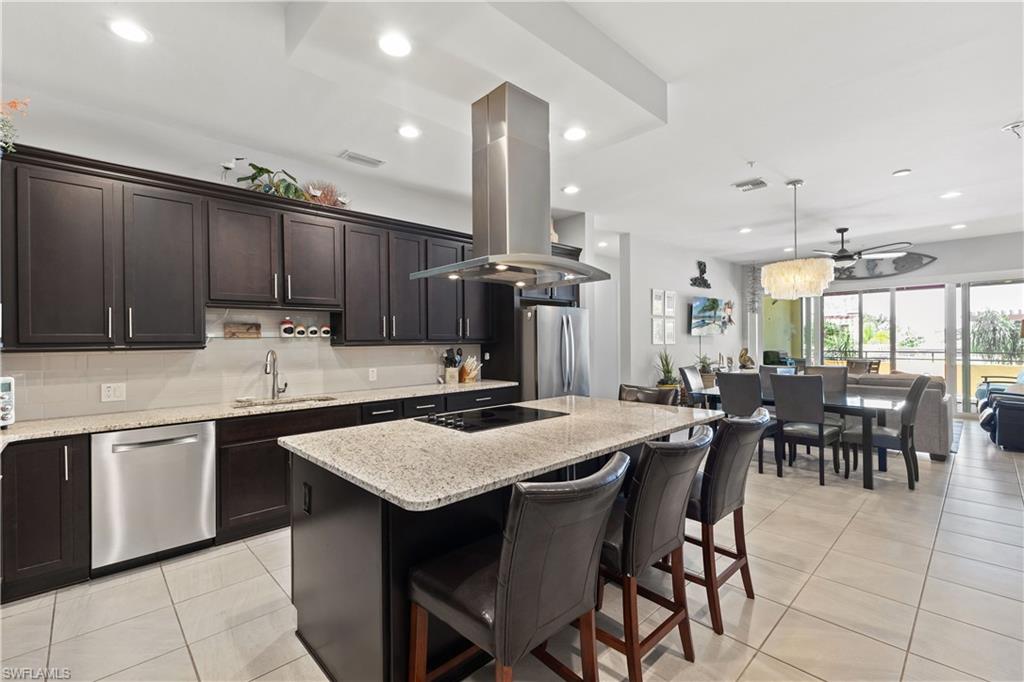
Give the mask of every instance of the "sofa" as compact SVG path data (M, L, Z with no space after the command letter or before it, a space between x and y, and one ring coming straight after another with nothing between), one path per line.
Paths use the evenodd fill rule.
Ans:
M915 424L915 444L918 452L927 452L933 460L944 461L949 454L953 436L954 398L947 393L945 381L942 377L932 377L924 393ZM850 395L891 399L903 399L917 375L897 372L890 374L848 374L847 391ZM900 427L899 412L889 411L886 417L886 426Z

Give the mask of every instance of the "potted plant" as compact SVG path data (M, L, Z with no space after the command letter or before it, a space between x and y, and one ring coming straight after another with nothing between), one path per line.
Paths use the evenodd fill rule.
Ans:
M704 354L696 355L696 364L700 373L704 387L707 388L715 386L715 375L712 369L711 360L708 356Z
M657 382L658 388L678 388L679 384L678 379L675 373L675 369L673 357L664 349L658 353L658 360L656 366L661 375Z

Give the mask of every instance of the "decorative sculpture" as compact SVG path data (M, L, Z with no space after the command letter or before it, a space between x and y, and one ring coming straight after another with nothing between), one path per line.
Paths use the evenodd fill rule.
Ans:
M753 359L749 354L747 347L742 347L738 357L739 367L742 369L752 369L755 367L755 363Z
M706 277L707 266L705 261L701 260L697 260L698 276L690 278L690 283L692 287L710 289L711 285L709 281Z

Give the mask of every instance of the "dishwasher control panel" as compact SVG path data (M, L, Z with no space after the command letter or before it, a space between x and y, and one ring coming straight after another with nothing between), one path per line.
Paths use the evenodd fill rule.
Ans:
M0 428L6 429L10 425L15 423L15 382L13 377L0 377Z

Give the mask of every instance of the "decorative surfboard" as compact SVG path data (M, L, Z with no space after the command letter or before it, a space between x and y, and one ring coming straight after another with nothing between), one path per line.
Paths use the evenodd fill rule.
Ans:
M846 266L836 266L835 271L835 280L850 280L873 279L905 274L921 269L937 260L934 256L916 252L909 252L902 256L890 259L862 259Z

